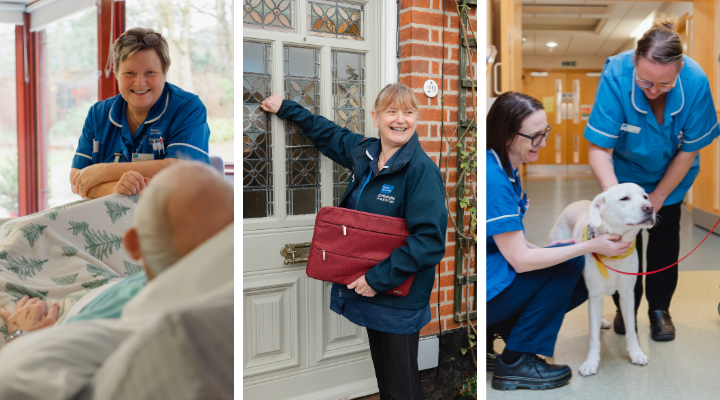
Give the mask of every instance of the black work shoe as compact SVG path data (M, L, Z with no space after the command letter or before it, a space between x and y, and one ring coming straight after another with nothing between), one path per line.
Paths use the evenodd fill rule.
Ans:
M668 310L657 310L649 312L651 328L651 336L654 341L670 341L675 339L675 328Z
M504 364L501 356L497 357L495 361L495 369L492 381L492 388L499 390L514 390L518 388L541 389L548 389L560 386L568 382L572 378L572 373L570 367L566 365L553 365L549 364L542 358L534 354L524 353L517 362L511 365Z
M613 322L613 328L616 334L625 335L626 333L626 329L624 323L624 319L622 313L620 309L617 309L615 318ZM635 331L637 334L637 316L636 314L635 323Z
M496 354L490 353L486 353L486 371L494 371L495 367L495 363L497 356Z

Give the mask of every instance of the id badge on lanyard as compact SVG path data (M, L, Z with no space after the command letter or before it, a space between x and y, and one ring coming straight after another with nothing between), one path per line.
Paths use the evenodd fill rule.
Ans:
M526 192L525 192L521 190L521 193L519 197L518 206L518 213L522 218L527 211L529 207L529 200L527 196Z

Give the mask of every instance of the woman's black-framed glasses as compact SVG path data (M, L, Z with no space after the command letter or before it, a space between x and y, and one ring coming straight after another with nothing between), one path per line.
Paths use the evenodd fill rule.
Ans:
M541 144L543 139L547 137L547 136L550 132L552 128L549 124L541 134L537 134L532 136L520 133L521 132L514 132L518 135L522 136L526 138L531 139L531 143L533 147L535 147Z
M161 38L161 34L152 32L146 34L141 37L138 37L133 34L123 34L120 38L121 43L125 46L130 46L134 45L140 41L144 44L148 46L152 46L158 44Z

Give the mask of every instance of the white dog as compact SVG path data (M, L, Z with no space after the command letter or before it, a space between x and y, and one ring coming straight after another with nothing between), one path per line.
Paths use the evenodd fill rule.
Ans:
M574 238L580 243L586 235L589 239L602 234L616 234L622 236L622 241L631 242L642 228L651 228L655 223L655 213L646 193L637 184L623 183L612 187L598 196L591 202L587 200L572 203L562 213L551 230L550 241ZM589 295L588 303L589 309L590 345L587 359L580 368L580 375L587 376L596 374L600 358L600 339L603 302L603 294L611 295L617 290L620 297L620 305L626 329L627 349L633 364L644 365L648 364L648 358L640 348L635 330L634 291L636 276L622 274L607 270L604 275L592 254L586 254L583 274ZM604 264L619 271L637 273L639 266L637 253L633 244L628 254L612 258L600 257Z

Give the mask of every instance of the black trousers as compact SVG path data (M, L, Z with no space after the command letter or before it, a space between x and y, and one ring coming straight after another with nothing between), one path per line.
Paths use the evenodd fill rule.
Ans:
M655 227L648 229L647 260L647 272L654 271L668 266L678 261L680 246L680 222L682 202L674 204L663 206L657 214L658 218ZM678 266L676 265L671 268L658 273L644 276L645 284L645 292L648 303L648 311L663 310L668 310L678 281ZM643 276L638 276L634 290L635 300L635 312L637 312L643 293ZM642 255L643 249L642 231L636 237L636 244L639 261L639 272L644 272ZM617 292L612 296L615 304L619 309L619 297Z
M381 400L423 400L418 367L418 354L419 332L411 334L395 334L378 331L367 328L371 353Z

